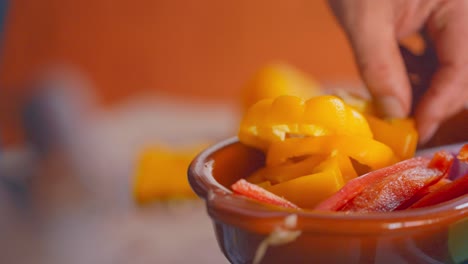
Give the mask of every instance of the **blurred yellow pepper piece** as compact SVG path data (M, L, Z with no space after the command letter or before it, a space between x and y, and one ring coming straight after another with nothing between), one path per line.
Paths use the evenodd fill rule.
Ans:
M285 63L277 63L275 64L270 64L260 69L244 87L242 91L242 107L244 112L254 104L263 99L271 98L275 98L282 95L292 95L304 98L308 98L322 94L322 91L319 84L309 76L295 68Z
M238 134L239 140L244 144L264 150L267 150L271 143L284 140L289 136L318 136L334 134L359 136L366 138L372 138L373 136L365 118L356 110L348 106L339 97L328 95L322 95L310 99L306 101L298 97L292 96L280 96L274 99L265 99L258 102L249 109L241 122Z
M187 170L189 165L192 160L206 145L201 145L190 148L178 150L167 147L156 146L148 148L142 151L136 165L136 171L133 194L137 203L141 204L145 204L155 200L160 200L176 198L194 198L196 197L189 185L187 178Z

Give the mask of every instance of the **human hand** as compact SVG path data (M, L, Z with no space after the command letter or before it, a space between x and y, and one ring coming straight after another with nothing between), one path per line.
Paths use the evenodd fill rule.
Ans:
M405 117L413 111L421 143L428 141L443 121L461 111L466 105L468 101L468 25L468 1L463 0L328 0L329 4L350 40L361 76L373 97L382 116L391 117ZM417 56L405 49L400 49L399 42L404 38L424 30L426 46L424 54ZM417 75L417 79L410 80L409 76Z

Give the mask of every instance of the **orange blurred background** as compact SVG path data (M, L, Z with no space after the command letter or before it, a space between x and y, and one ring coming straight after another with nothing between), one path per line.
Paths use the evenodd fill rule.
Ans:
M197 1L143 0L139 1L117 0L11 0L6 22L0 72L0 85L4 88L0 93L1 116L0 121L4 126L3 132L4 142L18 141L19 127L17 123L18 108L24 97L28 94L27 81L45 66L58 63L72 66L86 75L92 82L100 103L106 106L117 104L134 95L151 92L186 97L194 100L231 102L236 100L240 88L253 72L268 62L279 60L287 62L310 74L321 82L335 81L358 82L358 76L349 45L324 1L297 0L291 1L270 0L248 1L221 1L209 0Z

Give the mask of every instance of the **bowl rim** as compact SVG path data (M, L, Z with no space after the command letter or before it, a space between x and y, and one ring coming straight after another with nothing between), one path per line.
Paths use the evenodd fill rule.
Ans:
M214 160L209 158L216 152L230 145L240 143L237 137L232 137L214 144L204 150L193 159L188 169L188 179L191 186L198 196L205 200L209 214L213 220L224 222L254 231L261 232L269 232L279 225L283 224L285 218L293 214L297 215L298 228L315 232L338 233L342 234L395 232L399 230L406 231L420 227L430 227L445 223L447 224L462 220L468 219L468 195L463 196L440 204L424 208L381 213L352 214L341 212L331 212L307 210L296 210L267 205L239 195L235 195L232 191L220 184L213 176L212 171ZM359 228L354 228L358 222L366 225L365 231ZM468 142L446 145L447 148L454 148ZM420 152L426 155L431 153L431 148ZM434 151L444 148L440 146L432 149ZM339 225L332 225L328 223L339 223ZM331 225L335 228L326 228Z

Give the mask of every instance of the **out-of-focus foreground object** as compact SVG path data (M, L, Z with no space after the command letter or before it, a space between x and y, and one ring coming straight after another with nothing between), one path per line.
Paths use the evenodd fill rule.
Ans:
M322 94L323 90L317 81L307 74L292 66L285 63L271 63L273 64L268 64L258 70L246 84L242 90L242 108L244 112L251 106L262 99L273 98L283 95L294 95L305 99Z
M60 66L43 73L26 88L31 91L20 104L20 117L18 121L26 128L25 141L16 153L11 145L1 150L0 157L0 216L0 233L4 234L0 240L0 263L100 263L180 263L188 256L196 256L203 252L197 259L203 263L223 263L220 254L214 253L215 241L210 234L202 206L198 200L185 201L178 204L154 203L144 208L136 207L133 194L136 159L149 146L167 146L167 154L179 149L184 152L186 147L213 140L218 140L232 134L233 120L229 118L235 115L228 105L188 102L179 98L156 96L135 97L124 103L105 108L100 106L88 79L73 69ZM159 188L176 176L174 186L187 186L186 166L173 160L180 170L169 176L165 170L154 174L167 176L161 185L147 185Z

